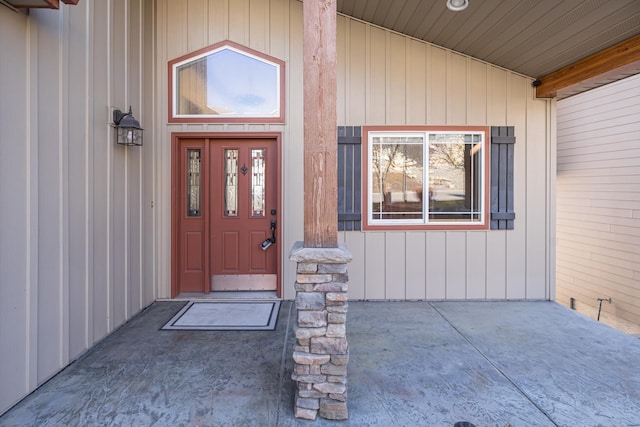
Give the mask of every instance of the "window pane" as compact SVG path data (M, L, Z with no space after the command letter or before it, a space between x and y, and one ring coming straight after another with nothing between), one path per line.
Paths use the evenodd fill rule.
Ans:
M177 114L197 115L202 114L213 114L207 106L207 63L206 58L201 58L195 61L177 68L177 77L176 98L177 102L176 109Z
M483 147L485 142L485 131L433 131L425 130L374 132L369 133L369 161L368 165L369 193L368 217L371 225L410 226L422 225L464 224L483 225L485 220L483 212L485 191Z
M189 149L187 152L187 216L196 217L201 215L200 205L201 203L201 149Z
M372 189L370 209L374 220L393 219L420 220L424 219L423 210L423 148L424 144L422 136L382 136L373 138L371 167Z
M265 211L265 149L252 149L252 191L251 195L252 199L252 216L257 217L265 217Z
M429 184L429 222L478 222L482 220L481 214L482 202L481 194L482 190L482 139L480 134L463 134L444 133L429 135L429 160L428 164Z
M238 216L238 150L236 149L225 149L225 186L224 193L225 197L224 204L224 217L234 217Z
M175 101L176 115L244 117L279 117L280 111L279 65L229 48L223 48L207 55L176 67Z

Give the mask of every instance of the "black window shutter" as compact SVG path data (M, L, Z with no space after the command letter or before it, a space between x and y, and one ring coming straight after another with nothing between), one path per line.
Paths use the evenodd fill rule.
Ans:
M361 127L349 126L338 126L338 156L337 154L338 165L338 230L361 230L361 181L362 177L361 162Z
M515 217L514 206L514 153L515 135L513 126L503 126L499 127L491 127L491 178L490 199L491 203L490 224L490 229L505 229L510 230L514 229L514 221Z

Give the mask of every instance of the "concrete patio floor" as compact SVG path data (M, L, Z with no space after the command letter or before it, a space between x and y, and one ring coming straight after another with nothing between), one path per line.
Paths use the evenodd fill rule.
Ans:
M412 426L450 426L465 421L478 426L640 426L640 341L552 302L350 302L347 326L350 351L349 374L349 421L300 421L293 417L292 349L294 337L295 310L291 301L283 301L276 331L264 332L162 331L158 330L186 302L156 302L1 417L0 426L293 426L297 425Z

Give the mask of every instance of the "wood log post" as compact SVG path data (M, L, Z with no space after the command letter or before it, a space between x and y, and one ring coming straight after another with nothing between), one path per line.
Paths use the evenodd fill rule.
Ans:
M326 247L337 247L337 101L336 0L310 0L303 3L304 36L303 45L304 94L304 246L313 248Z
M349 357L346 329L348 278L347 265L351 260L351 253L343 246L338 248L337 143L336 0L305 0L303 4L304 34L303 48L304 74L304 242L297 242L290 254L290 260L297 263L295 288L296 292L296 341L293 351L294 368L292 379L297 382L294 407L295 417L313 420L318 416L328 419L343 420L348 418L347 397L347 365Z

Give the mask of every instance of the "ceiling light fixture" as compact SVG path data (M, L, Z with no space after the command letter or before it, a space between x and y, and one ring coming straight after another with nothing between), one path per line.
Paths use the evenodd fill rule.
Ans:
M449 10L454 11L461 11L467 8L469 4L469 0L447 0L446 5Z

